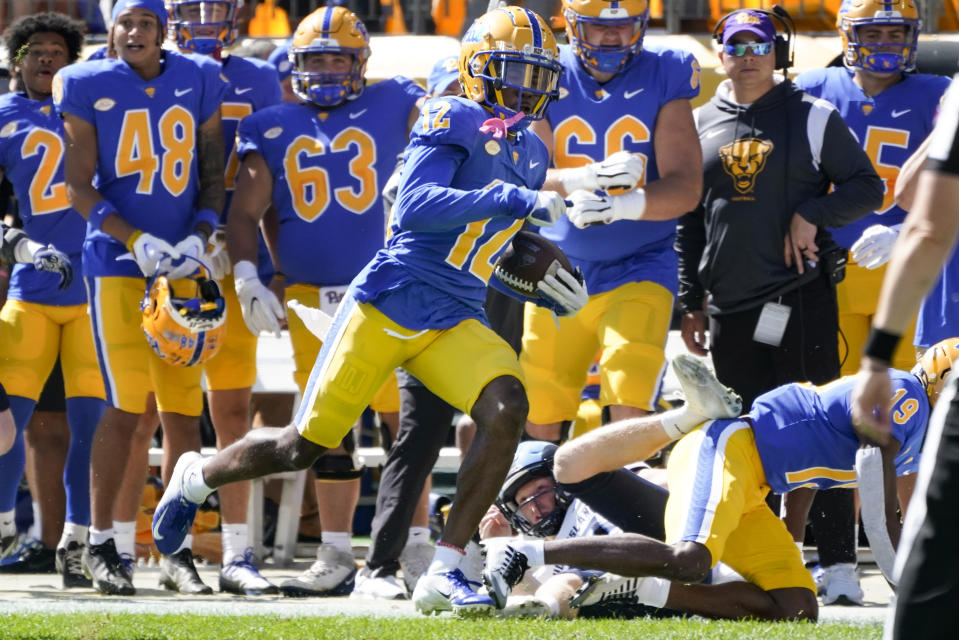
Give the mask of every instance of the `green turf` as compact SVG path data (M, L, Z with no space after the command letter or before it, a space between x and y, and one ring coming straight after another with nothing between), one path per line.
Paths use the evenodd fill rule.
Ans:
M821 640L862 640L881 637L879 625L736 622L672 619L660 620L584 620L580 621L492 620L470 621L447 618L414 619L410 618L238 616L95 614L40 615L0 614L0 638L61 639L135 639L154 640L179 638L200 640L220 638L262 640L268 638L316 640L430 640L463 640L475 638L485 640L520 640L533 639L556 640L623 640L629 638L647 638L662 640L703 638L737 640L751 639L774 640L814 639Z

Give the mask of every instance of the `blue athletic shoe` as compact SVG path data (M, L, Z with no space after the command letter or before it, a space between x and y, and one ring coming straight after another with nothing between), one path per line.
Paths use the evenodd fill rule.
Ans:
M152 522L152 534L160 554L169 555L177 551L191 528L199 505L188 500L182 493L182 482L185 471L193 462L203 458L199 452L187 452L180 457L175 466L168 485L155 510Z
M457 569L446 572L422 575L416 585L412 599L417 610L427 615L444 611L452 611L454 615L462 617L478 617L491 615L494 608L493 600L488 596L476 593L470 586L461 570Z

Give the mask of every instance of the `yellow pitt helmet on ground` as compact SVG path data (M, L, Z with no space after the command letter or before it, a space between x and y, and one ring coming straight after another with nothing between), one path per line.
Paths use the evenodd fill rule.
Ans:
M148 280L146 294L141 304L142 317L141 325L148 342L157 355L169 364L179 366L192 366L207 361L217 353L225 337L226 304L217 282L207 277L209 271L203 264L200 275L190 278L191 296L185 297L176 295L168 278L162 275ZM183 289L184 283L177 280L179 288Z
M370 53L368 32L360 19L343 6L327 6L316 10L301 21L294 34L288 57L293 67L292 82L293 91L298 97L322 107L331 107L360 96L365 88L365 70ZM316 53L344 54L354 56L350 71L345 73L319 73L306 71L306 55Z
M236 40L238 33L237 16L245 0L166 0L166 6L169 14L168 25L169 32L181 50L207 55L211 54L218 50L231 46Z
M647 0L563 0L564 17L567 24L567 36L573 51L586 68L605 73L614 73L621 69L634 54L638 54L641 50L649 19L649 6ZM589 44L585 36L585 27L590 24L610 26L625 25L632 25L632 34L625 46L606 46Z
M542 118L548 104L558 96L558 84L561 68L556 41L546 22L532 11L516 6L494 9L478 18L463 37L458 65L460 82L468 98L484 105L498 117L509 120L521 113L525 115L513 124L513 128L522 128L531 122Z
M944 386L945 380L952 369L954 363L959 357L959 338L950 338L941 341L926 350L919 362L914 366L911 372L919 378L925 388L931 406L934 406Z
M921 22L915 0L896 0L892 1L872 0L844 0L837 15L837 28L842 41L844 62L847 66L875 72L899 72L912 70L915 66L919 33L921 28ZM877 43L861 43L858 29L868 25L903 25L906 30L905 37L902 42Z

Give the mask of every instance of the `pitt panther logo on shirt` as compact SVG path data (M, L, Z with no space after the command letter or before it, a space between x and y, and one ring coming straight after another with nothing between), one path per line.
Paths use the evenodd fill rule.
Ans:
M725 171L733 180L734 185L737 191L742 194L749 194L754 190L756 177L763 171L767 158L772 151L774 146L770 141L752 137L739 139L720 148L719 153Z

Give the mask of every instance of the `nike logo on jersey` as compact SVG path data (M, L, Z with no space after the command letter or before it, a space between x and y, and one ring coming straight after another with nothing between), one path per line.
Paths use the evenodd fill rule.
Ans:
M894 118L898 118L910 112L912 110L910 109L905 109L900 111L894 110L891 113L891 117Z
M187 88L185 89L175 89L174 93L176 97L180 97L184 95L185 95L193 90L192 88Z
M245 88L237 88L234 90L236 95L242 95L249 92L253 89L252 87L249 87Z
M626 91L623 95L625 99L630 99L635 96L643 92L645 88L641 88L633 91Z
M535 162L531 161L529 164L529 168L532 169L539 165L541 163L539 162Z
M364 109L357 112L353 112L349 113L348 117L352 120L361 117L365 112L366 114L367 109Z

